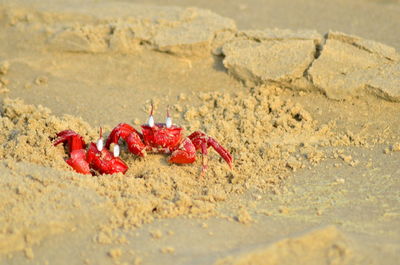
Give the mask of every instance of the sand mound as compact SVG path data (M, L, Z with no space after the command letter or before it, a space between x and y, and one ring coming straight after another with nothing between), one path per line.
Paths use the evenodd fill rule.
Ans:
M317 230L295 238L284 239L264 248L260 247L256 250L250 251L244 254L218 260L215 265L240 265L251 264L255 265L290 264L321 264L322 261L327 264L354 264L354 254L342 233L338 231L336 227L331 226Z
M90 230L107 220L106 213L110 211L104 199L97 195L95 191L84 186L77 186L80 180L76 179L76 174L61 171L24 162L17 163L7 160L1 163L0 168L1 175L0 182L1 194L0 211L1 209L0 222L1 226L0 233L0 253L5 254L13 251L25 249L26 253L32 251L30 247L53 235L74 231L79 228ZM78 177L82 179L83 175Z
M3 143L0 147L0 158L5 159L11 159L17 162L21 161L34 163L40 165L61 168L66 168L64 163L59 160L61 152L53 147L50 139L54 139L56 133L67 127L78 131L83 135L93 134L94 130L90 128L88 124L77 118L67 115L60 119L52 116L50 110L41 106L36 107L31 105L26 105L20 100L5 99L3 103L3 109L2 111L0 141Z
M2 213L0 219L1 226L0 239L0 252L5 252L22 249L40 241L42 238L74 228L77 223L84 223L92 221L101 204L102 199L93 192L83 187L78 187L70 180L77 174L69 173L70 169L63 160L65 156L64 151L53 147L51 140L55 133L66 125L83 133L91 131L90 127L81 120L67 115L61 119L52 116L49 109L39 106L26 105L20 100L5 99L2 108L0 122L1 131L0 136L1 144L0 148L1 168L2 175L0 182L2 191L0 208Z
M126 175L119 174L89 177L74 173L63 160L67 156L61 146L53 147L51 141L57 131L69 128L80 132L88 142L96 136L96 130L81 120L68 116L58 118L52 115L48 109L24 104L19 100L4 100L1 122L1 135L3 142L0 154L5 161L4 165L14 170L15 162L37 164L29 166L35 169L35 177L26 178L26 174L18 174L18 178L2 179L14 183L12 188L3 187L8 191L6 196L16 204L23 188L14 188L20 177L25 181L42 184L43 179L51 179L45 189L50 190L58 186L57 178L69 181L69 188L88 189L100 199L113 203L113 210L108 214L109 224L101 229L100 241L106 241L104 233L111 237L113 228L140 226L157 218L178 216L184 214L191 216L202 216L219 215L216 202L226 200L230 193L243 193L249 190L256 190L263 193L270 189L277 189L281 180L292 171L314 161L318 146L330 143L326 136L330 133L326 126L319 127L308 112L299 105L279 97L281 90L276 87L258 87L248 95L240 93L231 95L216 93L203 93L198 96L205 103L199 108L178 104L174 108L184 108L183 117L188 123L187 129L191 131L201 129L220 140L231 151L234 158L234 170L230 171L226 164L213 151L210 156L209 171L205 177L200 177L200 164L180 166L167 164L165 156L159 155L151 155L144 159L136 158L124 149L122 157L130 167ZM48 193L44 193L39 189L31 189L30 195L41 199L25 204L18 204L19 212L25 213L21 220L30 219L34 212L23 210L27 207L33 208L42 207L41 202ZM3 221L3 227L14 226L18 229L27 228L31 229L31 223L14 223L15 218ZM305 157L299 152L299 147L310 144L309 154ZM52 220L52 212L44 211L40 216L45 220ZM79 196L75 198L76 204L85 204ZM57 168L59 171L52 171L42 166Z

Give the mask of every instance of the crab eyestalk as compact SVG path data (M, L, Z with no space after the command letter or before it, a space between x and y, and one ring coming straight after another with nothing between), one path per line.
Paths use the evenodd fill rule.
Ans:
M113 155L114 157L118 157L120 153L120 148L118 144L115 144L113 148Z
M98 151L101 152L103 150L104 144L102 132L102 127L100 127L99 134L99 139L97 141L96 146Z
M171 128L172 124L172 118L170 117L169 110L169 104L167 107L167 111L166 126L167 128Z
M155 124L153 115L154 107L153 103L151 103L151 110L150 115L148 120L148 124L150 127L154 127Z

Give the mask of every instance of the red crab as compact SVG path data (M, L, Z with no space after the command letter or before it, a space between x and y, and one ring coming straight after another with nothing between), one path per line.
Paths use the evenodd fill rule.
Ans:
M71 130L65 130L58 133L57 138L54 142L54 146L55 146L61 143L68 144L70 154L70 158L65 161L77 172L84 174L91 174L97 172L101 174L111 174L120 172L125 173L129 167L117 156L114 156L111 152L103 147L102 131L100 127L100 137L96 143L91 143L88 150L85 152L86 146L82 136Z
M153 104L147 124L142 124L142 134L127 123L121 123L111 131L105 145L109 150L111 144L114 143L114 153L119 154L119 147L118 142L120 138L124 139L130 152L138 156L144 157L148 152L153 153L160 153L171 154L167 162L180 164L193 163L196 159L196 150L201 150L202 156L202 174L207 170L207 161L208 147L212 146L227 163L232 169L232 163L233 159L230 153L213 138L200 131L195 132L186 137L182 136L183 128L173 124L167 108L167 114L166 123L155 123L153 116Z

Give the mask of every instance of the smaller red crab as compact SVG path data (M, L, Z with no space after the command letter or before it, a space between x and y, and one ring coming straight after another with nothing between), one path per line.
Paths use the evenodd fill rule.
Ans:
M167 114L166 123L155 123L153 116L153 105L152 105L148 123L141 126L142 134L127 123L121 123L113 129L108 138L105 146L109 149L111 144L114 143L114 153L119 154L119 147L118 142L120 138L124 139L130 152L138 156L144 157L148 152L155 153L160 153L171 154L167 162L180 164L193 163L196 159L196 151L201 149L202 157L202 174L207 170L207 159L208 149L211 145L227 163L232 168L233 159L230 153L213 138L200 131L195 132L186 137L182 136L183 128L172 124L172 120L167 109Z
M91 142L87 151L86 150L86 145L82 137L82 136L71 130L65 130L58 133L57 138L54 142L54 146L55 146L61 143L68 144L70 154L70 158L65 161L77 172L84 174L91 174L97 172L101 174L111 174L120 172L124 173L127 171L128 167L119 157L115 156L108 150L103 147L102 129L100 127L100 137L96 144Z

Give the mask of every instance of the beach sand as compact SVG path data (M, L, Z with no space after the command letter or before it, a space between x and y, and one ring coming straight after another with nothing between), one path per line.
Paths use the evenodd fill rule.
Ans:
M331 1L324 6L320 2L286 1L260 5L260 1L223 3L216 1L188 1L184 5L177 1L151 1L146 5L133 1L19 1L0 1L0 144L0 264L344 264L396 264L400 258L400 168L400 85L399 22L395 19L400 3L395 1ZM233 156L233 170L210 148L207 173L201 176L201 158L189 165L168 164L167 155L150 154L143 158L134 157L123 143L121 157L130 166L126 174L90 176L76 173L63 161L69 156L63 146L54 147L52 143L57 132L67 129L75 130L88 142L97 140L100 125L107 136L118 123L126 122L138 129L148 118L151 104L155 104L155 121L164 122L168 105L174 123L185 129L185 136L200 129L217 139Z

